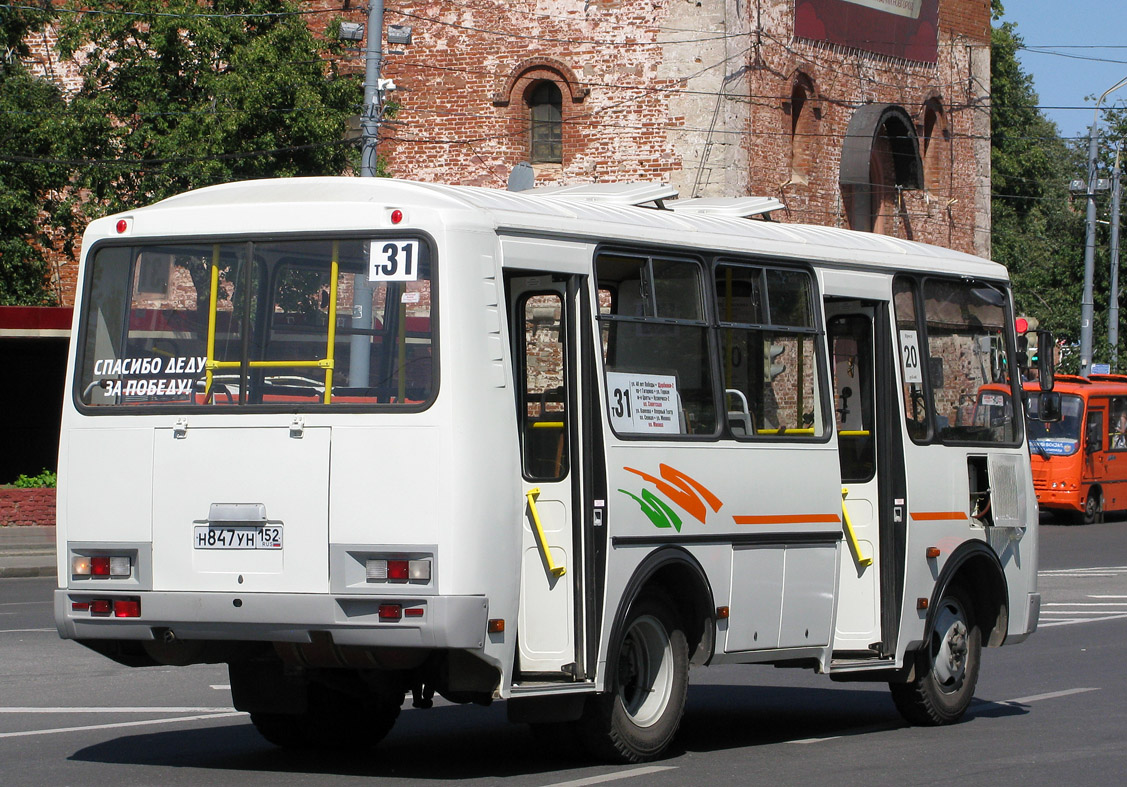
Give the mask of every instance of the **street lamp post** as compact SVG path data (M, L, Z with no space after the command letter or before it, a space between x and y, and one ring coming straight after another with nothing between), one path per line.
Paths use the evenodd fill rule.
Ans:
M1087 181L1086 240L1085 246L1083 290L1081 308L1081 326L1080 337L1081 365L1080 374L1086 377L1090 375L1092 359L1093 331L1093 292L1096 215L1096 203L1098 140L1098 111L1106 96L1127 84L1127 76L1102 93L1098 99L1089 136L1088 173Z

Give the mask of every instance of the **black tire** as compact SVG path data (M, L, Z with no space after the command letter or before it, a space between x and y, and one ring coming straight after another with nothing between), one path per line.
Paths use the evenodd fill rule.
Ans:
M388 734L399 714L404 692L388 691L351 695L314 682L308 685L308 700L306 712L296 714L270 713L250 713L251 720L259 733L268 741L283 748L364 751L372 747Z
M979 672L981 655L981 632L974 617L969 597L960 586L947 589L932 618L927 654L918 656L915 679L910 683L890 683L892 697L897 708L906 720L915 725L935 726L955 723L962 717L973 698Z
M652 760L662 755L675 737L685 708L688 684L688 647L686 637L672 601L662 594L648 594L635 601L624 623L612 674L608 676L608 693L588 698L582 718L576 723L576 731L588 752L605 761L636 763Z
M1079 519L1080 523L1085 525L1097 523L1103 521L1103 506L1102 495L1097 488L1093 487L1089 489L1085 504L1085 509L1081 514Z

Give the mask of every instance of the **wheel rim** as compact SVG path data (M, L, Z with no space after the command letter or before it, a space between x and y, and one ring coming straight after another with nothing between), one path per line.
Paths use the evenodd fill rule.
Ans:
M627 714L638 727L647 727L657 722L662 716L670 701L674 677L672 644L664 626L655 616L645 615L634 620L622 641L618 669L618 695Z
M939 685L948 693L956 691L962 686L966 673L969 647L968 638L969 634L965 612L959 602L951 598L946 598L936 616L933 631L936 644L933 648L933 672Z
M1089 518L1094 518L1098 510L1098 499L1094 493L1089 493L1086 503L1086 513Z

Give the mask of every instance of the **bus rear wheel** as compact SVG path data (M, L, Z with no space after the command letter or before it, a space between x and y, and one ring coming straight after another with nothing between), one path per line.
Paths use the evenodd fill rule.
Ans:
M391 692L374 692L358 696L316 683L309 683L306 711L297 714L251 712L251 720L258 732L269 742L284 748L362 751L375 745L389 733L400 711L404 694Z
M576 727L587 749L596 756L607 761L638 763L658 758L667 748L677 732L686 703L688 683L688 650L687 639L670 599L662 594L651 593L641 597L634 603L624 625L608 693L590 698Z
M952 724L961 718L972 700L980 667L981 649L981 633L973 616L973 610L966 592L959 586L946 591L933 617L926 657L917 662L916 677L912 682L889 684L896 708L909 723L926 726Z

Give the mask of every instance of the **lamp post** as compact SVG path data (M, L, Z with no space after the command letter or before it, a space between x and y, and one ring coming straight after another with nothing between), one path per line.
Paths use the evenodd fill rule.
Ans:
M1111 356L1111 372L1118 372L1118 322L1119 316L1118 293L1119 252L1120 203L1121 192L1120 173L1120 154L1121 150L1117 150L1112 180L1111 233L1110 249L1111 267L1111 275L1109 299L1108 337Z
M1127 76L1102 93L1096 104L1089 138L1088 173L1087 181L1086 240L1085 246L1083 290L1081 309L1081 328L1080 337L1081 363L1080 374L1086 377L1090 375L1092 359L1093 330L1093 290L1096 217L1096 203L1098 140L1098 111L1106 96L1127 84Z

